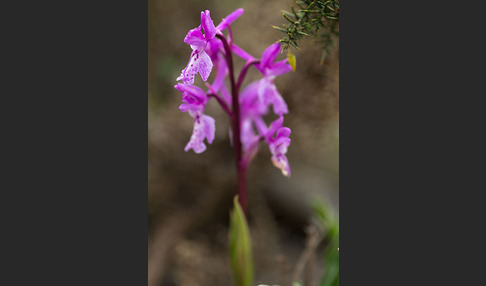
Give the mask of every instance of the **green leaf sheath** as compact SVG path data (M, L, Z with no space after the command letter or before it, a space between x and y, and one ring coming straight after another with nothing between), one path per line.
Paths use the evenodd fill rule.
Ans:
M252 255L252 250L251 239L247 222L245 216L236 196L234 197L234 208L230 215L229 243L230 257L231 264L234 280L234 286L253 286L254 269Z

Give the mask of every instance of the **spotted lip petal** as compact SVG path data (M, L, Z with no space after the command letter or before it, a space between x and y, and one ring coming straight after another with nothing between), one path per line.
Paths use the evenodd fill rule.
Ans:
M215 129L215 121L212 117L202 114L196 114L194 117L194 125L193 132L191 136L190 140L187 144L184 149L186 152L193 148L195 153L200 154L206 150L206 146L203 141L204 141L205 137L210 145L214 139Z
M181 80L187 84L194 84L194 79L195 75L198 71L204 81L208 81L207 80L212 70L213 64L208 54L202 49L197 49L192 52L188 65L182 72L181 75L176 80Z
M198 70L201 76L204 81L207 81L211 72L213 65L213 64L209 56L205 51L201 51L200 56L200 60L198 63Z

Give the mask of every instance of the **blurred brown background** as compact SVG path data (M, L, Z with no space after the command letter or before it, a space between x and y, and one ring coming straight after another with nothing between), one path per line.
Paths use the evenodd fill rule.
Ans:
M270 26L286 23L280 11L289 9L293 1L200 1L148 0L148 7L148 120L149 148L148 156L149 256L148 267L149 285L232 285L227 246L229 213L236 190L236 174L233 155L229 140L229 120L214 101L209 102L205 113L216 119L215 141L201 154L183 150L192 132L192 118L178 109L181 102L181 94L173 88L180 73L187 63L191 50L183 41L187 31L199 25L201 11L208 9L215 24L237 8L245 8L245 13L232 24L235 43L258 58L265 49L284 35ZM313 200L323 200L338 214L339 166L339 54L337 42L322 66L319 62L322 51L309 38L301 42L301 50L292 50L297 58L297 70L276 78L276 85L289 107L289 113L285 117L284 125L292 128L291 143L287 155L292 171L292 178L285 177L272 164L267 146L262 143L259 152L248 169L249 222L253 242L255 266L255 283L288 285L288 277L304 247L306 236L304 230L312 214L310 206ZM322 272L321 258L318 253L311 281L318 281ZM258 73L252 68L245 83L258 78ZM237 74L244 61L235 57ZM202 87L199 75L195 84Z

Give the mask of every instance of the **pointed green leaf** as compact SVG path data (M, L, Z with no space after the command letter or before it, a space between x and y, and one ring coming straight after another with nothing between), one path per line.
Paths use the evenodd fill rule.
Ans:
M283 10L281 11L283 15L287 15L287 16L295 18L295 14L292 13L285 10Z
M273 28L277 30L282 32L287 33L287 30L283 28L276 26L272 26Z
M295 21L290 18L290 17L285 14L282 13L283 17L290 22L294 24L297 23Z

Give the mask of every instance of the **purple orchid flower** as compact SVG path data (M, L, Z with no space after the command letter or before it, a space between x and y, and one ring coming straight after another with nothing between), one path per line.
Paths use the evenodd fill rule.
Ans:
M222 31L225 29L245 11L242 9L238 9L222 20L222 21L216 28L210 16L210 11L208 10L201 12L201 25L189 31L184 40L184 42L190 45L193 51L191 54L188 64L183 70L180 76L175 80L181 80L186 84L193 84L195 75L199 73L204 81L207 81L213 66L213 60L216 60L217 53L220 48L221 43L215 38L216 34L222 34Z
M289 137L291 133L291 129L287 127L283 127L283 116L280 116L278 119L271 123L271 124L267 131L265 139L267 143L272 154L272 158L271 159L273 164L282 171L282 174L289 177L291 173L289 164L287 159L285 155L288 147L291 141Z
M223 49L223 45L222 42L218 39L213 39L209 41L208 40L208 44L206 48L206 52L210 57L213 62L218 61L219 59L218 55L221 55L220 51L224 50ZM227 17L223 18L221 22L216 28L217 33L222 34L222 33L225 29L230 27L230 24L234 21L244 13L244 9L240 8L229 14Z
M208 98L205 92L200 87L179 83L173 87L182 92L183 102L179 108L182 112L188 112L194 119L194 126L192 135L184 150L187 152L188 150L193 149L195 153L201 153L206 150L206 146L203 142L205 137L210 145L214 139L215 129L215 120L211 117L203 114L205 106L208 102Z
M271 123L268 128L262 117L267 114L268 105L262 103L259 98L258 91L260 85L260 81L255 81L245 88L240 95L240 105L242 117L241 140L245 154L245 163L249 162L255 155L258 150L258 143L261 138L265 139L272 154L272 161L275 166L280 169L285 176L290 176L290 167L285 154L289 145L291 140L289 137L291 130L287 127L283 127L283 122L284 118L281 114L278 119ZM257 135L253 126L255 126L259 134Z
M289 163L285 155L290 144L291 140L289 136L291 132L290 128L282 126L284 118L281 114L278 119L271 123L268 128L265 123L261 117L255 118L255 123L257 128L259 132L264 138L269 147L269 149L272 155L271 159L273 164L282 171L283 175L290 177L291 172Z
M278 91L274 83L274 80L276 76L284 74L292 70L292 68L287 59L273 63L281 49L280 43L274 43L263 52L260 62L254 66L263 74L264 78L258 81L258 95L260 99L265 106L273 104L274 113L279 115L288 113L288 109L287 105ZM232 47L232 51L237 55L248 62L256 59L237 45L233 44Z
M210 15L209 9L204 12L201 12L201 24L200 26L189 31L184 40L184 42L190 45L193 51L187 66L182 72L181 75L176 79L182 81L187 84L193 84L195 74L199 72L203 80L206 81L210 74L213 64L209 56L205 51L207 43L215 37L216 33L216 29Z
M261 119L261 117L267 113L267 107L262 104L258 97L257 91L258 87L258 82L253 82L242 91L239 98L241 114L241 140L245 157L245 164L248 164L256 154L258 150L258 145L261 135L257 135L253 127L256 120Z
M263 52L260 63L255 66L263 74L264 78L259 81L258 92L258 96L264 105L273 104L274 113L280 115L288 113L288 109L287 105L278 91L274 83L274 80L276 76L284 74L292 70L292 67L288 63L288 59L276 62L274 62L281 48L280 43L274 43Z
M200 154L206 150L206 145L202 142L206 138L210 145L214 139L215 127L215 121L212 117L202 114L197 114L193 116L194 120L194 125L193 132L191 136L190 140L187 144L184 149L186 152L191 149L193 149L195 153Z
M268 105L265 105L260 99L258 95L259 84L260 85L259 81L254 81L247 86L241 93L239 97L241 112L243 118L248 117L260 117L266 114L268 109Z

